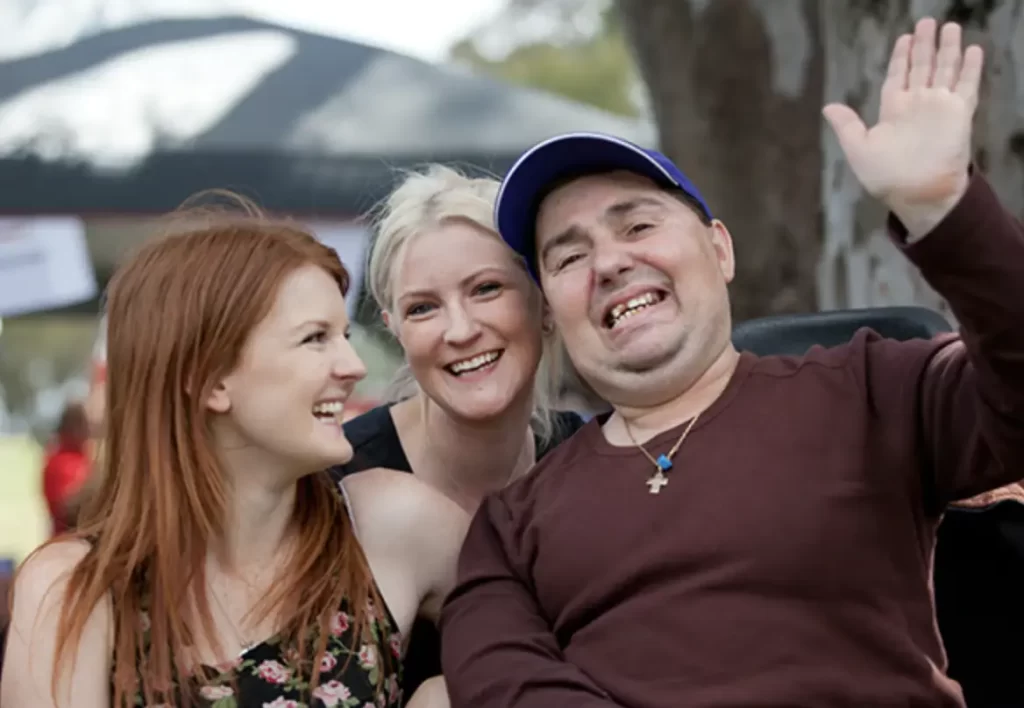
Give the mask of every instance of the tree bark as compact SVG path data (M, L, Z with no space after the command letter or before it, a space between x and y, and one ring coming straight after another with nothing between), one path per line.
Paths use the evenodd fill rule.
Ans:
M821 244L821 109L824 65L820 40L819 1L809 0L618 0L617 7L649 93L663 151L698 185L715 215L729 227L736 245L737 277L731 289L734 321L781 312L815 311L816 305L815 275Z
M898 35L912 30L914 21L924 16L957 20L965 25L965 40L982 44L986 52L985 81L975 125L975 163L992 181L1004 204L1019 215L1024 213L1024 23L1021 0L978 2L943 0L891 0L887 2L822 2L821 26L826 58L825 101L843 101L859 112L869 124L877 119L879 96L891 49ZM953 319L944 301L926 284L915 269L899 255L884 230L885 209L864 193L849 169L833 133L826 124L823 128L822 209L825 216L825 241L818 270L819 306L824 309L916 304L938 310Z

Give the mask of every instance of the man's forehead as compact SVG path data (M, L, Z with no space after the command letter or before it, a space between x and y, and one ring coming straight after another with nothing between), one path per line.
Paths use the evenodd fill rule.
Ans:
M650 179L628 172L616 172L580 177L557 187L549 193L541 203L537 215L538 227L543 225L561 229L578 220L620 216L635 207L646 205L667 205L667 193Z
M614 172L580 177L559 186L549 192L540 205L537 216L540 220L546 216L560 219L571 218L575 216L596 216L602 214L617 203L629 201L665 204L665 191L650 179L628 172Z

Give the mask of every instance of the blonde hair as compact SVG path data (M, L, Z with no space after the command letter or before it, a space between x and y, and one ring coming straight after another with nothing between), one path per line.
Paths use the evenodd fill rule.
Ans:
M419 235L450 221L462 221L475 225L502 243L494 222L493 211L500 183L493 178L472 178L450 167L434 164L421 171L407 173L401 183L379 206L373 219L374 236L369 253L366 272L369 290L377 305L383 311L391 311L393 307L392 280L395 266L406 244ZM549 442L555 433L554 404L560 392L561 378L557 345L552 336L545 334L540 364L536 374L533 396L532 430L543 443ZM394 378L387 397L392 402L408 398L419 392L419 386L407 366L403 365ZM539 288L530 278L532 294L540 304L542 297ZM526 272L525 261L509 247L508 252Z

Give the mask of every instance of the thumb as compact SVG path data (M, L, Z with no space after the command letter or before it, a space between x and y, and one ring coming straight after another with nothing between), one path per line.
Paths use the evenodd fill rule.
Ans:
M846 105L837 103L833 103L825 106L822 111L824 117L829 123L837 137L844 151L863 138L867 131L865 124L853 109Z

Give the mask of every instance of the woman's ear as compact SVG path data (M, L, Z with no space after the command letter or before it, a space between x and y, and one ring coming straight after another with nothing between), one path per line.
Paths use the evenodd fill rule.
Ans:
M555 329L555 324L549 307L545 300L542 305L541 320L543 334L548 336L554 333Z
M382 320L386 328L390 330L391 328L391 317L389 312L385 310L382 310L381 313Z
M212 389L206 400L206 407L213 412L223 414L228 412L231 408L231 400L226 386L223 382L219 382Z

